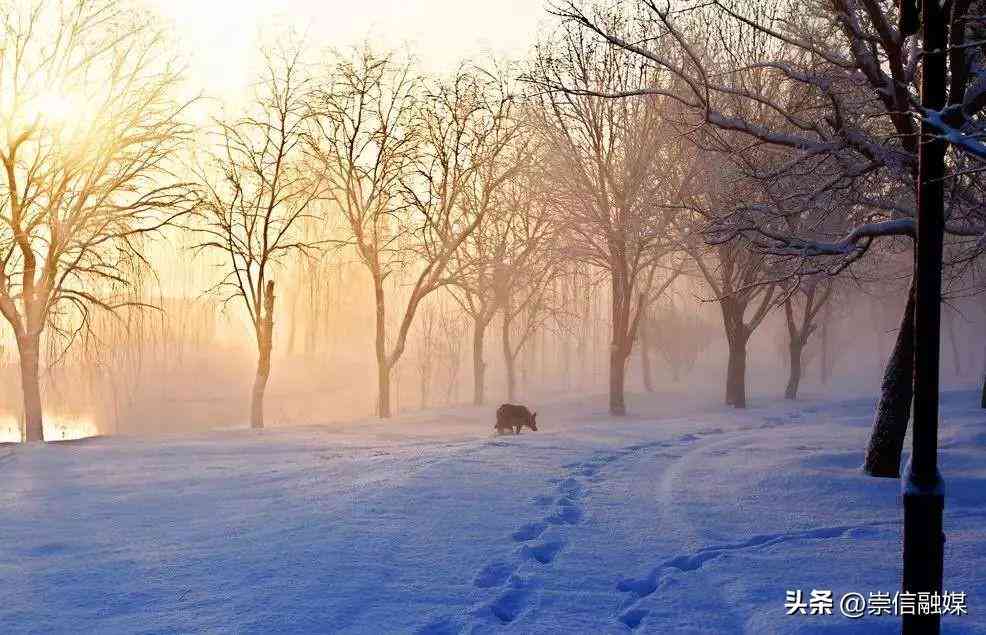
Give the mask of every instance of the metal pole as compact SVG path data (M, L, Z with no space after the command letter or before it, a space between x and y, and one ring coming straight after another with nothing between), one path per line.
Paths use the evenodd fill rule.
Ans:
M944 211L945 142L936 136L935 130L922 120L919 155L917 234L913 425L913 450L905 475L903 496L904 518L903 563L903 590L907 592L942 593L944 532L943 527L944 487L937 465L937 443L938 439L940 320ZM946 71L947 27L946 17L939 0L922 0L921 16L924 52L921 85L922 108L941 111L946 102ZM936 615L904 615L902 626L903 634L939 634L941 617Z

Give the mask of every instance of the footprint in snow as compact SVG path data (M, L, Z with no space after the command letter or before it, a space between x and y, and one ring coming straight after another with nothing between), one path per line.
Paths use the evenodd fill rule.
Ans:
M599 468L598 466L590 465L582 465L576 469L575 473L581 476L591 476L595 475Z
M62 543L46 543L26 550L29 555L35 557L41 557L59 554L69 551L70 549L69 545Z
M583 517L583 512L576 504L574 500L570 498L563 498L558 501L558 509L552 514L548 516L545 520L550 523L556 525L567 524L574 525L579 523Z
M476 588L489 588L501 585L507 581L516 568L516 565L500 561L496 561L485 566L477 575L473 583Z
M535 598L536 584L532 581L515 578L511 581L511 588L502 594L487 607L490 613L497 618L502 625L510 624L520 617L522 613L532 605Z
M629 629L634 630L640 626L643 620L649 613L649 611L642 609L631 609L622 614L619 619L622 623L626 625Z
M579 481L571 477L563 480L558 483L557 490L561 493L572 497L576 497L582 495L583 487Z
M760 427L760 429L768 429L780 426L784 424L785 420L783 417L778 417L773 416L764 418L764 423Z
M557 556L565 544L560 541L550 541L535 545L525 545L521 550L521 555L526 558L535 560L542 564L550 564Z
M532 593L530 589L522 588L517 589L512 589L506 592L490 604L489 608L493 615L503 624L508 624L516 620L529 604Z
M514 532L512 535L513 540L517 542L523 542L533 540L539 537L545 530L547 526L543 523L529 523L524 525Z
M446 617L430 623L417 630L415 635L458 635L460 632L460 626L450 617Z
M551 496L539 495L541 496L536 496L531 499L534 504L540 507L548 507L554 502L554 498Z

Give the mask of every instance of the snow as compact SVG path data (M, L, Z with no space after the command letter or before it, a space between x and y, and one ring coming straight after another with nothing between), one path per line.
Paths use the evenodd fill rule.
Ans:
M642 632L675 633L897 633L900 625L894 617L785 616L786 590L832 589L834 593L894 591L900 586L900 482L865 477L859 472L874 400L774 402L759 400L745 412L671 394L631 398L633 416L617 421L606 416L603 401L589 398L536 405L540 432L493 437L494 407L412 413L389 422L364 421L261 431L237 430L151 438L101 438L44 445L0 446L0 622L3 633L611 633ZM941 460L946 486L946 589L968 592L969 616L943 618L944 633L986 633L986 540L985 416L974 390L944 394Z
M940 132L940 137L949 143L981 159L986 159L986 143L982 138L982 131L974 129L971 133L951 126L946 122L943 112L924 108L924 119Z

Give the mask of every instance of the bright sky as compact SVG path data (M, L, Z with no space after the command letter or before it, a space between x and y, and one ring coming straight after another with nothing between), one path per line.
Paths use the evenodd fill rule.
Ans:
M547 18L542 0L366 0L141 0L173 23L180 45L185 48L183 57L190 63L190 78L207 93L215 96L236 94L250 83L251 62L259 34L266 28L279 25L295 26L313 45L343 48L368 39L382 48L402 48L406 43L427 71L451 69L461 58L481 55L485 51L512 57L523 55L534 41L539 23Z

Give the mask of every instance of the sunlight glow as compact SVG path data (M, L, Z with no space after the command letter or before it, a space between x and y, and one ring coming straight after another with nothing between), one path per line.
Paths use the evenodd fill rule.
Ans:
M258 60L255 44L266 34L282 29L293 29L315 47L347 48L366 41L382 49L409 49L424 69L439 71L451 69L463 59L479 56L488 51L497 55L518 56L526 53L545 14L541 0L506 0L500 3L461 3L454 0L369 0L359 3L343 0L215 0L205 3L194 0L142 0L145 5L170 23L181 50L195 54L186 56L190 79L194 89L210 97L237 98L248 86Z
M66 141L70 141L88 132L88 125L92 122L94 114L90 105L84 97L56 89L48 89L39 92L26 103L22 115L22 126L38 126L54 136Z
M40 96L37 100L36 112L39 118L52 124L61 124L69 120L72 116L78 112L78 104L68 96L62 93L48 93Z
M92 419L84 416L62 415L51 415L46 413L44 419L44 430L45 438L50 441L75 440L100 435L98 427ZM21 425L17 418L11 415L1 415L0 420L0 443L19 443L21 439Z

